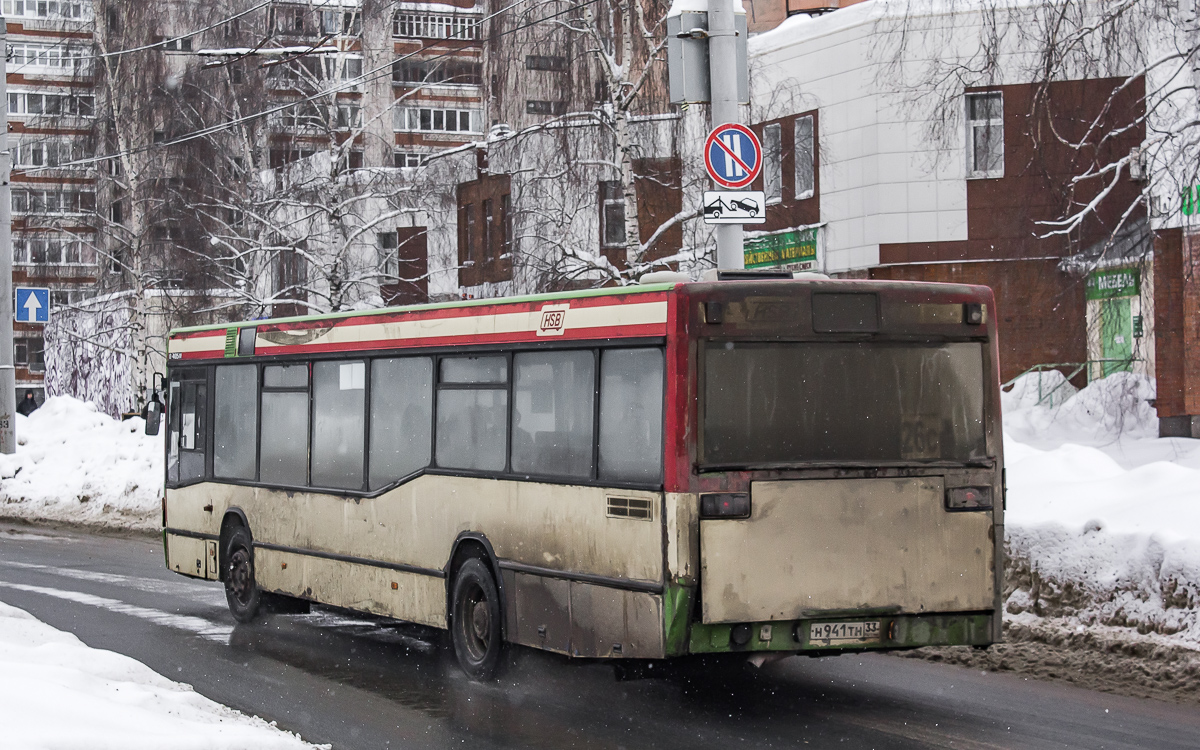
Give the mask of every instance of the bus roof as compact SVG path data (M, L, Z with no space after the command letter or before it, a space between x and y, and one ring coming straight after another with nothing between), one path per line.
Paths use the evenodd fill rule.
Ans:
M679 283L652 284L528 295L399 306L332 313L251 320L173 328L170 335L220 330L236 327L331 321L352 318L470 307L480 306L537 302L667 291L675 288Z

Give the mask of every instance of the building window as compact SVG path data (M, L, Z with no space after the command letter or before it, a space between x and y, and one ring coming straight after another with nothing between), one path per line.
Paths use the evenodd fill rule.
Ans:
M14 166L43 167L57 167L83 157L83 153L77 142L68 140L37 140L18 142L13 149Z
M612 248L623 247L626 243L625 220L625 203L620 181L602 181L600 185L601 211L600 221L601 225L601 245L605 248Z
M393 19L393 36L403 38L464 39L477 39L480 22L478 18L452 15L413 13L397 13Z
M27 92L8 92L8 111L10 115L57 115L89 117L94 116L94 96L85 95L54 94Z
M565 110L565 103L560 101L532 100L527 100L526 105L526 113L534 115L557 115L562 114Z
M995 178L1002 177L1004 173L1003 114L1002 96L1001 92L987 92L983 93L968 93L966 97L967 119L967 170L968 178Z
M93 265L95 261L95 252L92 246L79 239L67 236L56 237L24 236L15 236L12 241L14 263L22 265Z
M425 166L430 154L424 153L401 151L394 152L394 166L398 168L412 168Z
M483 251L483 258L484 262L489 262L495 258L495 246L496 236L494 217L493 202L490 198L483 201L483 217L484 215L483 240L484 244Z
M394 125L396 131L457 132L476 132L481 120L479 113L466 110L419 108L398 108L394 110Z
M327 10L321 12L322 33L332 35L359 35L361 31L361 18L358 12L352 11Z
M501 195L501 212L500 221L503 234L502 241L502 257L510 257L512 252L512 219L510 194Z
M42 337L24 337L14 339L14 365L24 367L31 372L44 372L44 343Z
M91 17L89 11L92 4L65 0L3 0L2 8L4 17L22 16L27 17L65 19L85 19Z
M794 123L794 189L795 199L800 200L812 198L815 190L815 145L813 116L807 115L796 119Z
M294 300L303 301L307 299L306 285L308 280L306 259L301 251L295 248L288 248L279 252L276 259L275 297L279 300ZM273 311L275 315L295 315L302 314L308 310L305 305L286 303L275 303Z
M390 280L398 277L398 232L392 231L377 233L377 242L379 253L381 272Z
M463 232L462 239L465 244L463 249L460 249L460 257L465 259L464 265L474 265L475 259L476 233L477 235L474 204L468 204L463 207Z
M9 72L23 72L29 68L36 68L53 73L73 74L77 72L85 75L90 73L90 54L81 47L74 45L31 43L33 42L17 42L9 44Z
M527 70L558 71L566 71L566 58L561 56L526 55L525 64Z
M356 105L337 105L337 128L342 130L362 128L361 108Z
M776 204L782 201L782 180L781 127L779 123L764 125L763 132L763 180L766 204Z
M481 64L477 62L449 60L406 60L393 63L393 83L413 85L428 84L453 85L480 85L482 79Z
M73 215L89 213L95 210L95 193L67 190L25 190L12 190L11 195L12 212L16 214Z
M192 39L189 37L164 39L163 37L155 37L155 42L160 44L161 48L165 51L174 52L188 52L192 51L193 47Z

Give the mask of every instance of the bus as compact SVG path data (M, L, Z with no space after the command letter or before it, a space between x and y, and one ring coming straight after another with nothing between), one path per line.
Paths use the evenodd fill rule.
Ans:
M651 660L700 654L743 654L752 660L940 645L987 646L1000 640L1004 495L997 345L993 295L987 287L930 283L752 278L637 286L180 328L169 334L163 536L167 567L178 574L223 582L233 618L248 623L266 602L315 603L445 629L462 670L477 681L493 678L510 643L586 659Z

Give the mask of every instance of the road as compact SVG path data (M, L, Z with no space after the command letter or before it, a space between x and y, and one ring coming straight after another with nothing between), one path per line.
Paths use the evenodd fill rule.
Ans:
M211 698L340 750L392 748L721 748L752 747L927 748L1195 748L1200 745L1200 713L1193 707L1129 698L1021 678L880 655L783 660L759 670L616 682L610 667L520 649L501 683L482 686L465 680L429 632L382 620L323 610L306 615L277 615L248 626L236 625L226 610L221 586L172 575L164 567L161 547L155 540L0 524L0 599L97 647L125 653Z

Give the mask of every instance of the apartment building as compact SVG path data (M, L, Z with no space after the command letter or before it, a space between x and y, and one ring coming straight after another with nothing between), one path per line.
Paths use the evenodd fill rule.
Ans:
M90 0L4 0L2 7L7 33L8 140L13 159L12 193L13 285L51 288L51 307L69 307L92 293L98 273L96 227L91 218L96 208L95 169L69 165L93 155L92 126L96 103L93 87L92 6ZM42 325L18 323L14 326L15 367L18 395L32 389L40 403L43 398L44 342Z

